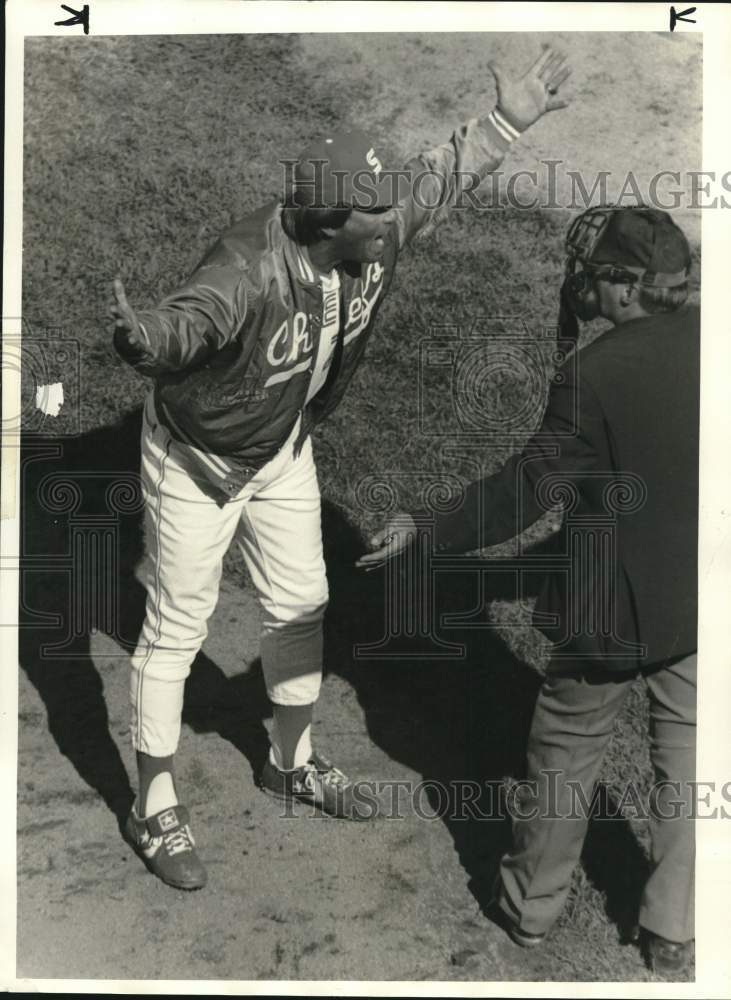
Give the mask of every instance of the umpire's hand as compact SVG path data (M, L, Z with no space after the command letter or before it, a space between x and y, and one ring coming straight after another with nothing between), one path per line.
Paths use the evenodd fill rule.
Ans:
M565 56L546 45L542 54L522 77L515 77L510 75L496 63L487 63L494 77L497 90L497 106L514 126L522 131L529 127L545 113L567 107L568 102L557 96L558 90L571 73L571 68L567 65Z
M110 304L109 315L114 321L113 333L114 345L119 354L126 359L138 358L148 352L147 343L134 310L128 303L124 287L120 279L116 278L113 283L113 298Z
M367 571L383 565L403 551L415 541L417 532L416 525L412 516L404 511L394 515L385 528L380 531L370 539L370 544L373 551L360 557L356 562L356 566Z

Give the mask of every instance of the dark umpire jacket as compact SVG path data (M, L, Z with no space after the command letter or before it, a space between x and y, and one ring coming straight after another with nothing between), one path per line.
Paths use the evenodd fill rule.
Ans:
M554 547L553 569L546 573L534 612L534 624L554 641L554 660L601 660L604 667L624 669L661 663L697 649L697 567L699 392L699 314L694 307L625 322L604 334L562 366L553 382L541 427L521 453L513 457L498 473L468 486L461 509L435 516L433 533L435 552L460 552L494 545L516 535L550 509L564 508L563 524Z

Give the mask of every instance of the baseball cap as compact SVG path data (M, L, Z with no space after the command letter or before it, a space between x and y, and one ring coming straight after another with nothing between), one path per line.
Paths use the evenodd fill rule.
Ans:
M386 210L393 205L392 177L383 167L382 157L377 153L375 144L363 130L353 130L332 133L311 143L301 154L289 172L285 193L286 203L306 207L352 207L364 211Z
M687 281L691 265L691 253L686 237L667 212L644 206L629 206L612 209L606 226L600 235L587 261L590 265L615 264L637 274L643 285L661 288L675 287Z

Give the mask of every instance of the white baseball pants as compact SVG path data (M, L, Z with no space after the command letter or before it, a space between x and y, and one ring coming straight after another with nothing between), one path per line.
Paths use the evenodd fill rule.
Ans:
M132 732L134 749L155 756L173 755L179 740L185 678L207 634L207 622L217 602L224 553L235 538L255 585L263 611L261 657L267 692L272 702L283 705L307 705L318 698L322 669L322 620L329 596L322 550L320 496L309 437L296 460L292 452L297 426L278 455L256 474L237 497L219 506L198 483L202 482L185 451L157 421L151 394L143 418L141 477L146 500L145 523L146 551L141 575L147 591L146 617L131 665Z

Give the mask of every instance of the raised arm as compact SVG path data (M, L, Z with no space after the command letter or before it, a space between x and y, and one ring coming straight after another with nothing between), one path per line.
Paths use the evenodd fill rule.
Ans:
M526 129L546 113L567 106L567 102L557 95L558 89L571 73L563 55L547 47L523 76L513 75L493 62L489 64L497 88L497 106L482 120L475 119L457 129L449 141L410 160L404 169L408 176L398 190L405 196L399 201L397 219L401 246L417 237L422 238L444 219L455 204L470 205L470 194L488 174L498 167L511 143Z
M202 264L181 288L164 299L156 309L137 312L129 305L121 280L115 279L110 313L114 321L114 345L119 354L142 374L155 375L182 370L201 363L228 343L240 328L246 315L246 288L241 268L231 265L210 265Z

